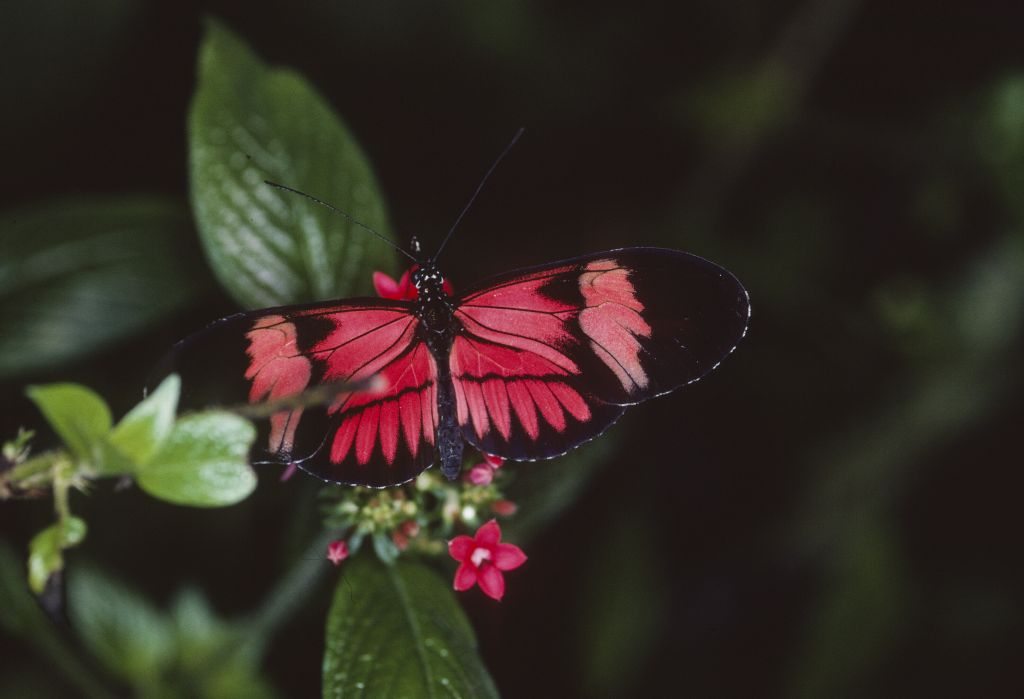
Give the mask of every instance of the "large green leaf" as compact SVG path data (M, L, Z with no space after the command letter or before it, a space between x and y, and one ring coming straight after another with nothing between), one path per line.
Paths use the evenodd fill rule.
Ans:
M255 437L255 428L247 421L233 414L219 411L209 411L186 416L179 420L159 451L147 462L138 466L136 478L140 487L154 497L177 504L201 507L214 507L234 504L244 499L255 489L257 482L256 476L248 461L249 450Z
M370 555L363 555L345 564L328 617L326 647L323 670L323 696L330 699L352 696L436 697L497 697L497 691L477 652L475 636L449 585L432 570L420 564L400 562L392 566L383 565Z
M135 196L105 199L57 200L0 215L0 378L58 365L96 350L149 326L193 299L202 279L196 273L196 251L190 246L191 226L183 206L162 198Z
M94 464L103 458L105 442L112 426L112 417L106 402L92 390L77 384L59 383L28 387L26 393L46 418L54 430L76 457Z
M370 290L372 270L395 268L394 253L386 244L344 218L300 196L268 187L263 180L276 181L324 199L380 233L387 233L385 207L371 168L352 135L307 80L289 70L269 67L224 26L210 20L200 52L198 87L190 109L189 130L192 203L206 253L221 283L247 308L341 297Z

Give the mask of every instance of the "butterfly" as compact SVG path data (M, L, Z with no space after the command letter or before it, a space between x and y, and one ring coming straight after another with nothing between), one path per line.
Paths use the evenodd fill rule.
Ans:
M502 274L453 294L433 259L424 259L412 270L410 299L364 298L281 307L241 313L216 322L187 346L193 362L234 376L251 404L285 399L324 385L378 381L366 390L345 391L318 406L290 405L271 414L265 445L271 461L294 464L325 481L384 488L411 480L439 459L442 473L451 480L459 475L465 442L484 452L513 460L535 460L556 457L603 433L630 406L692 383L716 368L745 335L751 305L743 285L723 267L691 254L663 248L635 247L602 252Z
M172 364L188 385L202 382L188 377L205 373L225 392L233 387L249 404L270 406L264 461L292 464L326 481L380 488L406 483L438 461L448 480L459 476L465 442L486 453L513 460L538 460L559 456L606 431L628 407L696 381L718 366L745 335L750 313L749 295L734 275L706 259L670 249L638 247L606 251L501 274L454 293L436 263L455 226L432 256L424 257L414 239L413 255L324 201L270 181L271 186L298 194L334 210L386 241L415 262L405 298L363 298L279 307L240 313L221 320L178 345ZM521 129L479 184L470 205L493 170L522 133Z

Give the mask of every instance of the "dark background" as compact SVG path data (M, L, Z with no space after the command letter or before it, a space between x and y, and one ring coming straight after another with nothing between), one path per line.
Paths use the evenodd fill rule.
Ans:
M458 287L502 270L614 247L653 244L689 250L725 265L748 286L754 309L750 332L736 353L706 381L633 410L616 429L616 453L575 505L529 544L529 564L509 576L509 595L499 607L474 592L461 597L478 631L486 663L505 695L612 696L1019 696L1024 607L1018 488L1024 264L1024 4L862 1L630 3L596 2L62 2L3 6L4 106L0 119L4 209L63 195L153 192L187 197L186 119L204 13L218 15L268 61L291 66L311 79L360 140L383 186L396 234L437 244L490 162L520 125L526 134L489 183L446 254L445 269ZM97 561L162 604L185 582L201 584L224 616L251 610L281 574L277 552L310 515L309 483L264 484L255 498L226 511L188 511L103 485L73 504L91 523L87 546L72 556ZM99 390L120 414L137 401L147 370L172 342L234 306L212 283L188 312L91 357L0 383L2 437L42 421L21 393L26 382L81 381ZM283 631L266 666L285 697L317 695L327 587ZM0 532L20 550L52 514L41 502L0 506ZM45 672L45 664L26 650L4 655L24 673Z

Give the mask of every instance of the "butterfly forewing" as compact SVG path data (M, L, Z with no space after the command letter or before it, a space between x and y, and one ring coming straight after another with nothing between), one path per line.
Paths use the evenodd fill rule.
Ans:
M708 373L734 348L744 333L750 310L746 292L729 272L701 258L681 252L651 248L634 248L606 252L510 273L485 281L461 295L455 315L461 327L450 354L459 420L466 440L486 451L516 460L556 456L603 432L627 406L677 388Z

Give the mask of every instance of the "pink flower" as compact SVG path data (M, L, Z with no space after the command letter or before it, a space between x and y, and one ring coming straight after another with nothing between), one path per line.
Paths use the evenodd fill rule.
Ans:
M384 272L377 271L373 273L373 284L378 295L382 298L394 300L415 300L418 296L418 292L411 280L411 273L417 269L419 265L413 265L410 269L406 270L397 282ZM446 293L450 295L453 293L453 288L448 279L443 279L443 287Z
M467 474L467 480L472 484L480 486L487 485L492 482L494 472L492 467L484 462L473 467Z
M349 547L346 541L342 540L335 540L328 545L327 557L336 567L350 555Z
M462 535L449 541L449 554L460 563L454 578L454 590L465 591L478 583L482 591L491 598L500 601L504 594L505 588L503 571L510 571L522 565L527 559L522 550L515 545L500 543L501 531L497 521L493 519L480 527L474 537Z

